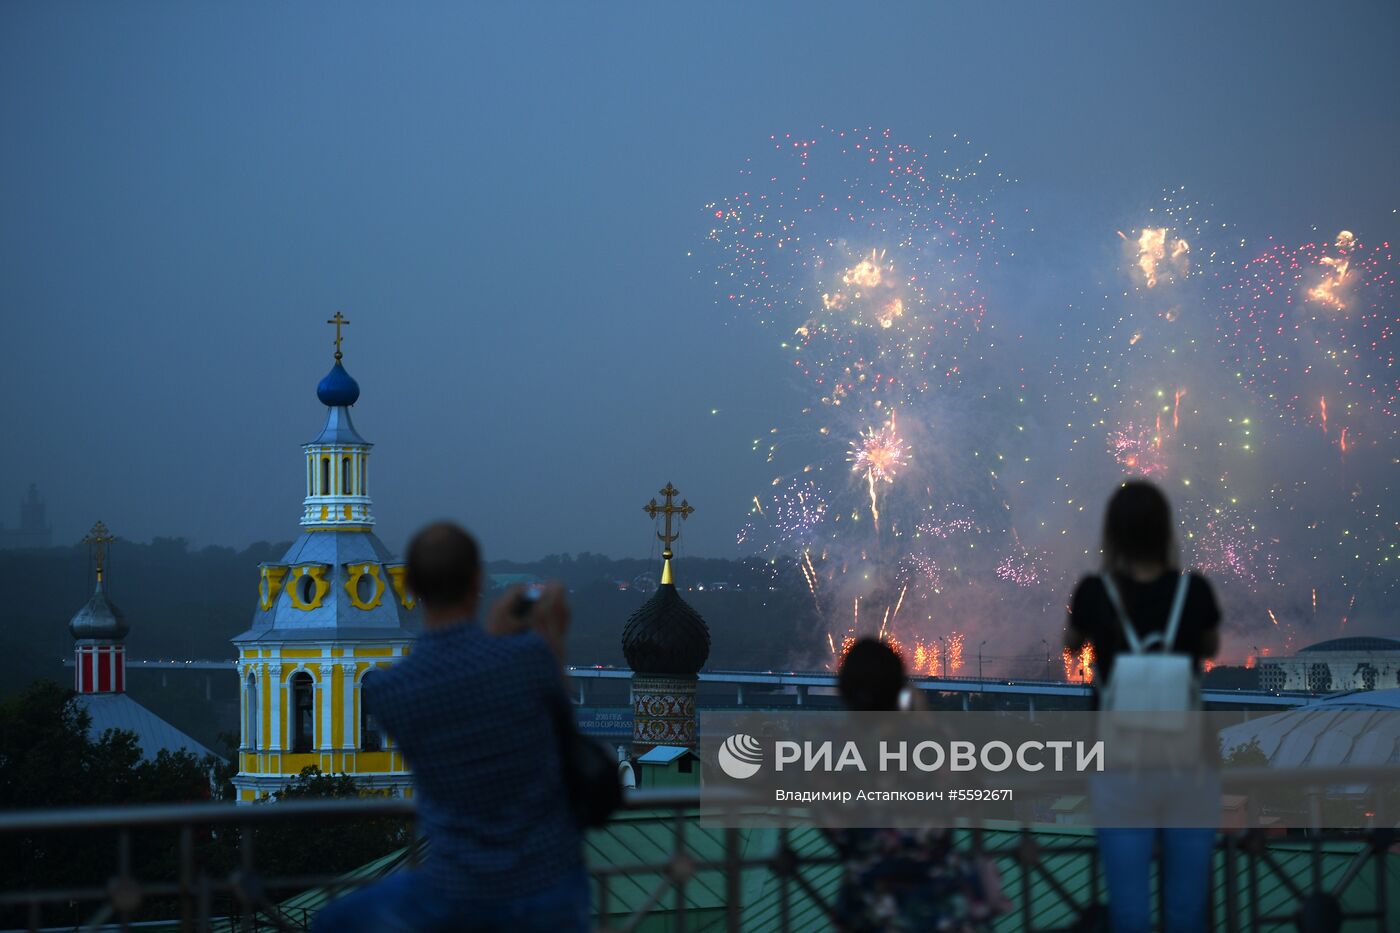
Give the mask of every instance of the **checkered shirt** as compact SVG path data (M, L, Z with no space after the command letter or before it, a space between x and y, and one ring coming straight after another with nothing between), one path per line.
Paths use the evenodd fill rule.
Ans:
M491 636L473 621L425 632L406 659L366 682L364 703L398 744L414 774L420 826L429 843L424 869L448 896L461 900L526 896L542 891L582 865L581 838L567 800L560 758L560 740L552 710L569 707L556 658L539 635Z

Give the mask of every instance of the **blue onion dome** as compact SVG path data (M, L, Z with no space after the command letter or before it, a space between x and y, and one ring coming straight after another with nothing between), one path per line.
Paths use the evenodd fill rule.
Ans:
M75 639L120 639L125 637L129 631L124 615L110 600L99 582L96 590L88 602L74 615L69 624L69 631Z
M329 407L353 406L361 393L358 384L347 372L338 359L331 370L318 384L317 393L319 400Z
M702 617L682 599L672 583L662 583L653 596L634 613L624 627L622 642L625 657L634 673L648 674L692 676L698 673L707 660L710 647L708 627Z

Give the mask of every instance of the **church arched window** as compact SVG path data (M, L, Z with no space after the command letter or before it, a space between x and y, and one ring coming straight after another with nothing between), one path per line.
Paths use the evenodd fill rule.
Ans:
M300 753L312 752L314 744L314 683L309 673L300 670L291 678L292 696L292 751Z
M364 687L376 674L372 671L367 671L361 679L360 701L361 751L380 751L383 743L381 730L377 719L367 709L364 698L365 694Z
M350 456L344 456L341 462L341 486L340 491L342 495L348 495L353 493L352 472L352 462Z
M256 749L260 747L260 725L259 706L257 694L257 682L255 676L250 672L247 677L245 696L245 748Z
M315 577L309 573L305 573L299 578L297 583L298 589L298 596L303 604L309 606L313 605L316 601L317 586Z
M321 457L321 481L319 495L330 495L331 491L330 487L331 483L330 460L328 457Z

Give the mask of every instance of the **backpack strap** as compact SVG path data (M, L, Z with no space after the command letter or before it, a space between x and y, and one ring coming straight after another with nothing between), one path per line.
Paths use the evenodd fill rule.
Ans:
M1108 572L1099 577L1122 628L1131 654L1139 654L1160 644L1166 653L1171 653L1179 630L1190 582L1190 573L1182 573L1177 584L1164 636L1153 633L1146 639L1140 638L1125 611L1116 586Z
M1143 645L1124 609L1117 589L1109 573L1100 574L1100 579L1127 641L1130 653L1137 654L1142 653Z
M1164 650L1169 653L1173 650L1183 614L1185 602L1190 586L1190 572L1183 572L1180 576L1174 597L1171 611L1164 640Z

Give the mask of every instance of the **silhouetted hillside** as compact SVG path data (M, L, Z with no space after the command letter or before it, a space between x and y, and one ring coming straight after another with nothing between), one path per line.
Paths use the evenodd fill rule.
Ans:
M126 643L132 658L233 658L229 639L247 627L257 596L258 563L279 558L288 545L260 542L240 551L223 546L192 550L184 539L159 538L145 545L119 540L112 549L106 583L111 598L124 612L132 629ZM0 587L10 595L0 607L0 673L8 687L22 686L35 676L50 677L62 683L72 679L59 665L73 654L73 643L66 626L70 618L90 597L94 583L87 547L75 546L40 550L0 552Z
M112 550L107 583L110 596L124 612L132 629L127 641L130 658L233 659L230 638L247 628L257 599L258 563L279 559L288 544L260 542L240 551L224 547L190 548L185 539L157 539L146 545L119 540ZM687 600L706 618L712 632L711 668L765 668L801 664L792 654L795 645L813 644L809 601L794 581L765 562L685 558L675 561L677 582ZM9 595L0 609L0 675L7 691L41 676L68 683L72 672L61 666L74 647L66 623L91 595L93 580L87 548L77 546L26 551L0 551L0 587ZM647 598L661 567L655 559L613 559L586 553L576 555L551 555L534 562L494 562L487 573L560 580L569 587L574 611L571 659L577 665L623 665L620 636L628 616Z

